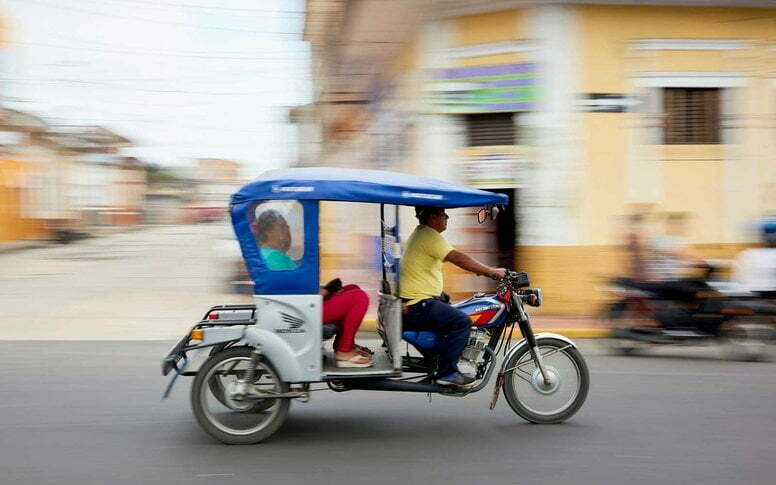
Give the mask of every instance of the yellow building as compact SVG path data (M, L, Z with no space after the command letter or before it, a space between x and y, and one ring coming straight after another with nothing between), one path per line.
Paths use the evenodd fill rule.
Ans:
M33 206L33 191L35 183L46 171L46 167L27 157L20 148L28 142L29 134L45 126L40 119L16 111L4 109L0 111L0 244L16 242L21 240L42 239L49 235L49 228L44 219L38 217Z
M24 183L25 177L33 168L24 162L10 158L0 158L0 244L27 239L35 239L45 236L45 226L36 219L25 217L24 204Z
M313 114L307 108L303 133L314 132L320 145L304 163L402 170L508 192L515 202L514 265L530 273L534 284L546 290L546 313L574 314L595 312L603 296L595 289L606 277L624 272L617 220L635 205L694 214L688 239L697 255L730 258L743 247L757 242L750 224L776 208L776 8L768 1L707 1L704 7L686 7L682 1L555 2L527 1L453 1L340 2L308 0L305 38L312 44L317 98ZM472 243L471 228L461 226L451 238L460 244ZM508 236L490 246L502 250Z

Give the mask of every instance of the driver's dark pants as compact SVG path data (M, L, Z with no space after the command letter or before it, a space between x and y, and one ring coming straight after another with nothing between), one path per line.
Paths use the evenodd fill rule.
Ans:
M403 320L403 330L408 331L432 331L440 335L441 339L438 352L439 360L438 377L444 377L458 371L457 364L467 343L472 323L470 318L463 312L437 299L432 298L421 301L407 307Z

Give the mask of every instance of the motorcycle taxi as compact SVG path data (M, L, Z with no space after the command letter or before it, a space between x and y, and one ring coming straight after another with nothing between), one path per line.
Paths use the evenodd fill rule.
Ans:
M472 330L461 360L473 370L476 385L467 389L443 387L432 380L440 338L434 332L402 332L402 300L398 297L400 249L399 206L484 207L479 213L480 222L497 214L497 206L509 202L504 195L412 175L381 171L331 168L293 168L267 172L232 195L230 209L232 224L254 286L254 304L213 306L169 352L162 361L162 374L171 376L163 397L168 396L178 376L194 376L189 399L196 419L207 433L226 444L249 444L261 442L277 432L288 416L291 401L308 402L313 391L329 389L336 392L355 390L414 392L460 397L482 390L496 373L491 405L492 410L503 387L506 401L519 416L533 423L559 423L571 417L584 404L589 386L588 368L575 343L563 336L549 333L533 334L525 306L541 306L541 289L530 288L529 275L509 270L494 294L479 293L453 304L472 318ZM326 330L322 324L322 298L319 294L319 207L328 200L379 204L382 275L376 326L383 345L374 354L372 368L337 368L332 351L326 352L322 343ZM275 208L292 211L300 237L298 243L288 251L296 264L280 271L269 269L251 227L260 211ZM523 338L514 342L511 338L516 324Z

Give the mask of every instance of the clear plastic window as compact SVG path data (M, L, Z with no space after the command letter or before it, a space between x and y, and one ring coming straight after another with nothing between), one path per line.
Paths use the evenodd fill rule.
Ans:
M304 227L303 208L298 201L268 201L256 205L253 211L250 211L248 216L251 220L251 228L259 248L262 259L269 270L276 271L283 271L297 269L304 255Z

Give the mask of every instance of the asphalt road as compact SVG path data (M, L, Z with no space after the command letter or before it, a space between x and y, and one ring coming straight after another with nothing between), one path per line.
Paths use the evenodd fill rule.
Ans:
M776 364L721 361L714 349L668 349L643 357L606 356L600 342L582 342L593 375L590 396L581 411L564 425L529 425L514 414L502 398L493 413L487 407L491 389L463 399L422 395L357 391L343 394L316 392L309 404L293 403L288 423L270 441L254 446L226 446L212 440L195 423L188 404L189 378L182 378L168 401L159 401L166 380L159 373L159 360L173 342L2 341L0 347L0 484L211 484L234 483L289 484L305 483L380 484L396 483L461 484L776 484Z

